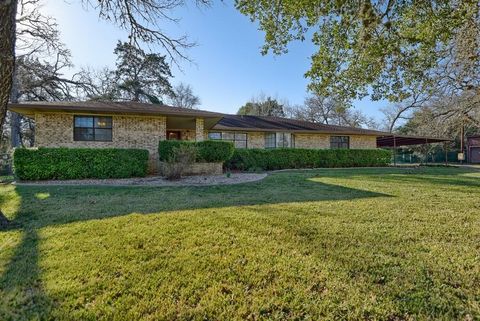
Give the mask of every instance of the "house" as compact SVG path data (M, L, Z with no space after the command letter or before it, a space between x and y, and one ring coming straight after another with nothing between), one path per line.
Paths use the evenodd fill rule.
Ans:
M337 148L370 149L377 148L377 137L385 136L385 133L367 129L319 124L310 122L274 117L228 115L206 111L132 102L34 102L10 104L8 109L35 120L35 146L40 147L93 147L140 148L150 150L150 167L153 172L158 164L158 141L168 139L195 140L199 141L207 139L232 141L237 148Z

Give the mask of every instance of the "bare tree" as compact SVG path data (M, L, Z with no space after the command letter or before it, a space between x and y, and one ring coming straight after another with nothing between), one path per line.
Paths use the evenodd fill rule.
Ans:
M315 95L313 95L306 98L303 106L292 107L288 113L289 117L313 122L325 124L358 127L363 127L376 128L377 126L374 120L363 113L361 111L355 110L351 106L339 101L334 98Z
M80 100L114 101L121 95L118 92L118 87L116 79L115 72L107 67L103 68L98 70L90 68L82 68L79 72L74 75L73 79L82 83L89 84L91 86L79 86L75 87L76 90L75 95Z
M197 107L200 103L200 98L194 94L191 86L187 84L181 83L174 87L172 96L169 103L175 107L179 107L193 109Z
M115 24L128 32L132 43L138 46L146 44L159 44L164 48L170 58L176 63L181 59L188 59L184 50L196 45L185 36L172 37L161 29L161 23L165 21L178 22L178 20L171 15L171 11L175 8L185 4L186 0L77 0L88 6L96 8L100 17ZM12 88L15 60L16 26L17 26L16 15L18 0L0 0L0 128L4 123L7 107ZM195 4L206 6L210 4L210 0L196 0Z
M186 4L186 0L81 0L84 5L91 6L98 10L100 17L108 21L111 21L128 32L132 42L139 46L145 43L152 43L161 45L173 62L177 63L178 59L189 59L184 50L195 46L195 42L190 41L186 35L178 37L173 37L162 30L161 22L168 21L178 23L179 19L171 15L172 10ZM194 0L198 6L210 6L211 0Z
M32 60L28 58L35 57L46 56L53 51L58 50L62 50L63 45L59 40L59 34L56 21L50 17L44 15L39 12L40 0L20 0L18 4L18 10L16 18L16 56L17 62L14 71L10 102L17 103L22 96L20 86L26 82L18 80L18 75L22 69L29 69L25 62ZM15 147L21 145L21 132L20 134L21 122L25 120L18 114L12 112L9 118L11 146Z
M39 12L41 0L20 0L19 9L16 20L17 24L16 63L10 100L14 103L27 100L37 100L41 101L54 100L75 100L75 92L77 87L92 87L87 83L63 76L64 72L74 66L70 60L70 53L61 42L59 29L56 20ZM33 141L33 122L29 119L11 111L9 119L11 147L15 147L23 144L31 145Z
M419 135L426 136L458 138L458 142L465 133L476 134L480 125L480 110L478 106L480 102L480 96L476 95L475 91L467 91L458 96L445 96L437 97L426 102L423 106L412 111L404 124L396 128L395 131L402 134Z

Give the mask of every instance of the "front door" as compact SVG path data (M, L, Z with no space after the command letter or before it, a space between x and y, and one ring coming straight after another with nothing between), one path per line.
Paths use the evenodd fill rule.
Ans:
M180 131L167 131L167 140L179 140L181 139L181 135Z

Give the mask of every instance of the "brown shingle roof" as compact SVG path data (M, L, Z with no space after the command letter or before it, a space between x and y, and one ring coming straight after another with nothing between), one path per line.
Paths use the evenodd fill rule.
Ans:
M88 102L29 102L9 104L9 109L16 112L26 115L32 115L36 112L41 111L61 112L126 114L141 115L156 115L211 118L209 129L212 125L214 130L266 131L284 131L310 133L315 132L319 133L350 134L382 136L389 134L383 132L360 128L321 124L299 120L276 117L228 115L214 112L161 105L133 102L86 101Z
M322 124L299 120L276 117L258 116L225 115L213 128L213 130L232 130L255 131L280 131L303 132L307 133L310 132L328 133L349 134L369 135L382 136L386 135L388 133L368 129Z
M28 114L37 111L52 111L75 112L84 112L126 114L159 115L192 116L193 117L222 117L223 114L214 112L161 105L133 102L120 102L98 101L88 101L86 102L32 102L9 104L9 109L16 112Z

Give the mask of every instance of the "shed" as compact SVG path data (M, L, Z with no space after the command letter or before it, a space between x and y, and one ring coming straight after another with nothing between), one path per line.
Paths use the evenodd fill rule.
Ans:
M471 136L467 137L467 160L471 163L480 163L480 135L473 135L475 136Z

